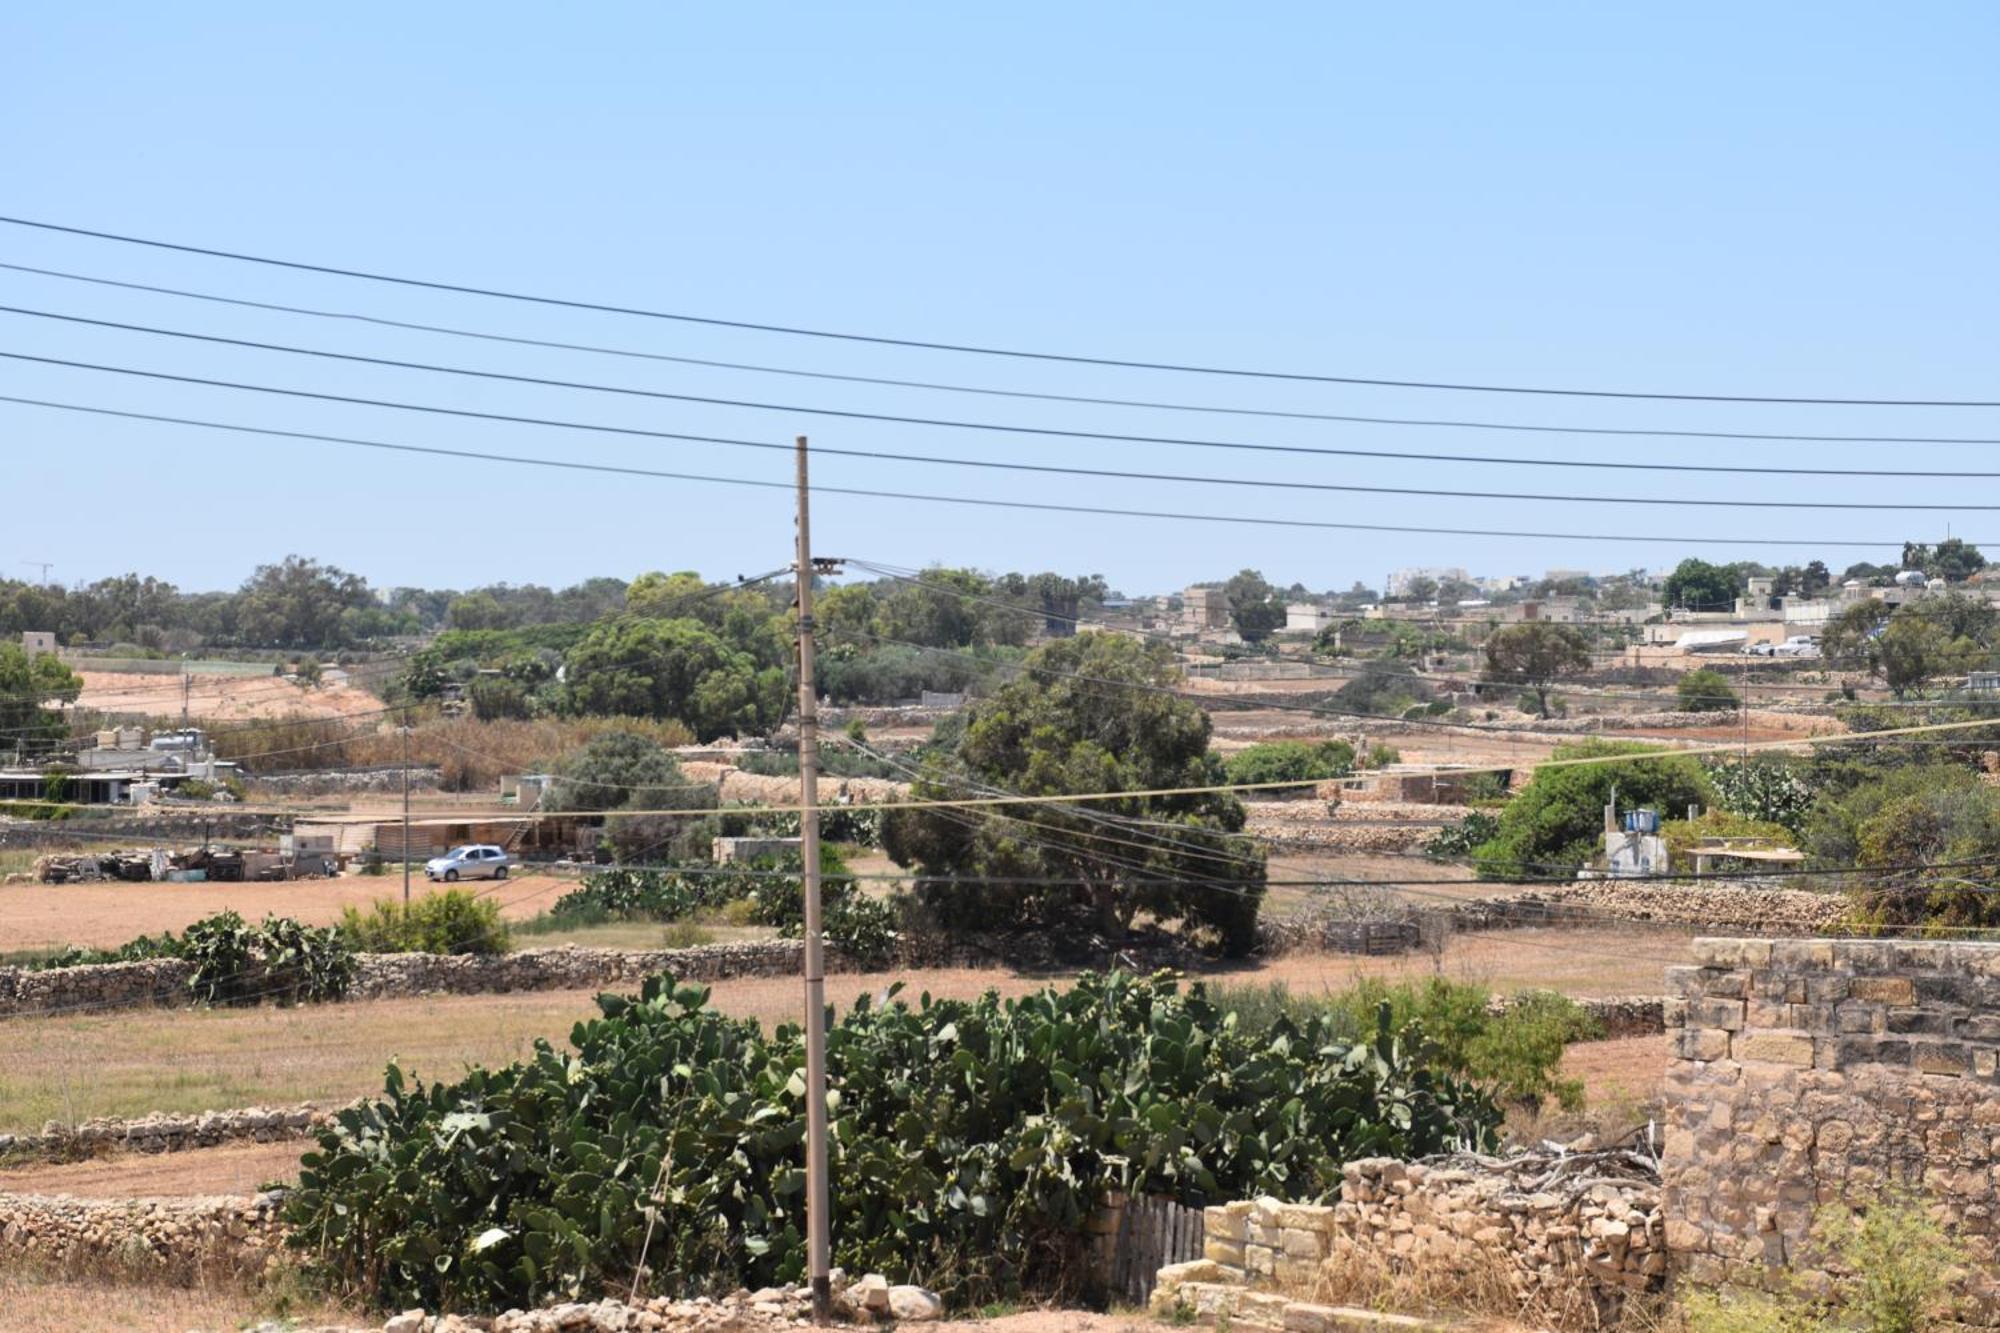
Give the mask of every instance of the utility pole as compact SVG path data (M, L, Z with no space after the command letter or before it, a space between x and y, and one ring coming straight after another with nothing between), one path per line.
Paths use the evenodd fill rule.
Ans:
M810 539L807 437L796 437L796 578L800 721L799 762L801 802L806 1067L807 1268L814 1321L823 1325L831 1319L830 1262L830 1223L825 1012L817 787L818 747L812 587L814 572Z
M407 914L411 897L411 876L409 851L410 821L409 716L406 708L401 729L402 771L402 814L401 853L403 876L403 901Z

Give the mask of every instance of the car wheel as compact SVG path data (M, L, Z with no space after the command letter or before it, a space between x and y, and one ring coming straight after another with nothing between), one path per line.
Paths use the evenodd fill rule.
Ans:
M450 883L458 882L459 876L457 870L447 870L444 874L443 878L445 882Z
M496 869L494 876L495 880L504 880L508 878L509 872L508 867L502 866Z

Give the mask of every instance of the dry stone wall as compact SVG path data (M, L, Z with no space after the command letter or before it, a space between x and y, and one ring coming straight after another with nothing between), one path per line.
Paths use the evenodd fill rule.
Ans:
M404 997L435 993L480 994L632 984L662 971L684 980L717 980L731 977L792 975L801 971L803 948L801 941L780 939L652 951L559 947L488 956L422 954L358 954L349 999ZM187 1002L193 965L178 959L41 970L0 968L0 1018L179 1004ZM905 967L978 966L990 960L942 941L905 940L898 962ZM836 948L827 949L827 967L833 971L862 970Z
M336 1112L307 1103L289 1107L247 1107L188 1114L155 1113L136 1118L92 1118L69 1128L51 1120L40 1134L0 1134L0 1155L78 1157L118 1151L159 1154L211 1147L231 1142L272 1142L309 1137L330 1122Z
M1658 1183L1647 1158L1616 1151L1559 1158L1455 1159L1406 1164L1389 1159L1365 1159L1345 1165L1339 1203L1329 1205L1290 1204L1271 1199L1236 1202L1207 1209L1205 1259L1218 1270L1207 1280L1240 1287L1276 1287L1303 1294L1348 1264L1379 1265L1393 1272L1440 1265L1501 1273L1522 1302L1545 1308L1581 1301L1590 1320L1614 1314L1628 1294L1662 1286L1667 1268ZM1214 1299L1199 1291L1181 1293L1179 1300L1193 1307ZM1161 1284L1189 1280L1191 1274L1162 1271Z
M175 1277L222 1272L254 1274L269 1265L281 1251L283 1233L279 1218L280 1191L252 1197L105 1199L0 1193L0 1267L10 1255L58 1267L114 1264L122 1271L141 1273L152 1270Z
M1664 1175L1667 1239L1680 1267L1697 1282L1754 1280L1778 1267L1823 1265L1811 1238L1815 1216L1828 1206L1868 1207L1890 1191L1918 1192L1937 1210L1974 1261L1974 1318L2000 1327L2000 945L1911 941L1700 939L1694 945L1695 965L1669 969L1671 1059L1665 1084L1667 1141Z

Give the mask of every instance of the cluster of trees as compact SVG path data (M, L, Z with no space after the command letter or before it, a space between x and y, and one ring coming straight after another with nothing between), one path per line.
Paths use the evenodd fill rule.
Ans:
M2000 614L1984 599L1948 594L1923 597L1894 608L1876 598L1854 603L1829 622L1820 637L1823 655L1845 667L1864 666L1899 695L1938 677L1964 674L1999 662Z
M0 633L12 638L25 631L49 631L69 646L130 644L149 651L184 652L207 646L329 651L388 635L416 632L420 627L415 618L384 605L361 577L335 567L293 555L276 564L260 566L235 592L184 592L169 582L132 573L74 588L0 579Z
M888 579L844 584L819 595L815 616L832 644L889 640L931 648L1019 646L1036 636L1065 637L1075 632L1075 620L1110 596L1101 575L1069 576L1051 573L989 575L966 568L932 567L913 579Z
M51 711L47 705L72 703L81 692L81 680L58 659L47 654L28 655L17 643L0 642L0 749L10 754L37 754L60 746L67 733L59 712Z

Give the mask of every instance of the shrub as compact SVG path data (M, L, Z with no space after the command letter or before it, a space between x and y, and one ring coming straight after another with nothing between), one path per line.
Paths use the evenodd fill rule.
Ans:
M232 1005L251 1004L267 998L283 1004L337 1000L344 995L353 977L354 962L337 929L308 927L290 918L268 916L257 928L250 927L237 912L224 911L190 925L176 955L196 965L188 986L199 1003Z
M1603 811L1615 787L1621 808L1648 807L1667 812L1713 803L1713 790L1697 760L1634 743L1593 740L1556 747L1550 764L1544 764L1501 812L1497 833L1474 851L1475 865L1483 879L1516 879L1569 874L1600 855ZM1630 755L1658 755L1634 762L1565 764L1561 761Z
M1678 868L1691 869L1694 845L1705 839L1732 839L1765 849L1789 849L1794 841L1791 831L1779 824L1762 822L1721 810L1710 810L1694 820L1673 820L1661 824L1661 832L1669 853L1670 864Z
M1240 785L1295 781L1326 780L1345 776L1353 771L1355 753L1351 744L1338 740L1315 743L1293 740L1254 744L1228 757L1225 764L1228 782Z
M962 1306L1075 1280L1091 1211L1105 1190L1164 1193L1192 1202L1273 1193L1304 1202L1332 1198L1347 1160L1491 1146L1499 1115L1488 1096L1415 1058L1382 1012L1362 1043L1341 1041L1322 1017L1245 1032L1197 986L1112 972L1013 1000L859 1003L829 1031L833 1261L848 1270L924 1282ZM408 1083L392 1065L382 1100L338 1112L284 1206L294 1245L312 1252L329 1276L377 1305L447 1309L525 1307L633 1284L655 1292L718 1291L798 1280L804 1267L803 1050L800 1030L727 1017L707 1007L708 990L654 977L637 997L600 996L601 1017L575 1027L572 1054L539 1042L531 1060L445 1084ZM647 1270L635 1272L649 1231Z
M1685 712L1734 711L1741 701L1732 689L1726 676L1714 668L1705 667L1683 674L1675 686L1679 710Z
M460 887L427 894L406 905L391 898L377 899L365 914L352 906L345 909L339 930L348 947L358 952L490 955L506 952L511 940L497 903Z
M1802 833L1816 798L1814 787L1802 774L1802 766L1788 756L1764 755L1729 761L1712 761L1706 766L1719 805L1727 811L1759 822L1779 824L1795 835Z
M1601 1026L1573 1001L1553 991L1528 991L1515 996L1497 1013L1485 987L1434 977L1422 982L1391 983L1367 978L1348 991L1326 996L1297 996L1282 984L1217 991L1217 1003L1237 1014L1238 1023L1253 1031L1268 1029L1281 1019L1296 1024L1320 1015L1341 1040L1359 1040L1372 1028L1375 1014L1386 1007L1392 1025L1412 1044L1421 1036L1423 1057L1443 1070L1472 1080L1506 1102L1535 1106L1551 1096L1568 1110L1582 1106L1581 1082L1556 1076L1567 1044L1601 1035Z
M1499 820L1494 815L1480 811L1472 811L1457 823L1443 827L1423 843L1422 851L1433 860L1453 860L1471 855L1476 849L1496 836L1499 829Z

